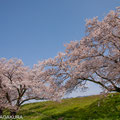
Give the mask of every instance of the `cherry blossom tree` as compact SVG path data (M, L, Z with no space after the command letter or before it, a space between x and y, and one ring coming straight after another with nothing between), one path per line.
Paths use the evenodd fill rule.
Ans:
M3 97L8 101L5 103L7 104L6 107L10 110L11 114L11 115L15 116L19 109L22 104L27 101L35 99L38 100L51 99L51 100L58 97L56 90L57 87L50 77L48 78L42 71L42 65L40 62L38 67L37 64L33 69L27 68L29 67L24 66L22 61L18 59L12 59L8 60L4 59L1 59L1 69L0 73L1 81L1 86L4 86L2 87L1 88L1 95L3 91L3 96L0 97L1 101L0 105L5 105L1 103L5 101L4 100ZM1 107L2 109L2 106Z
M25 96L26 98L26 94L28 91L28 77L29 69L26 67L24 67L22 61L17 59L12 59L8 60L4 59L1 59L1 69L0 73L1 81L1 86L2 84L1 91L2 91L1 93L3 92L4 97L7 101L7 105L5 107L9 108L11 113L11 115L15 115L21 104L21 100L22 101ZM1 97L1 101L4 101L3 97Z
M65 53L60 53L53 59L49 59L45 61L46 63L46 71L48 71L49 75L54 76L59 85L64 86L67 92L79 87L80 88L85 89L87 84L85 83L91 82L95 83L99 85L103 88L103 90L111 92L112 91L120 92L120 8L118 7L116 11L111 11L106 15L102 21L99 21L97 17L96 17L91 20L87 20L86 25L86 35L79 41L72 41L68 44L66 44L66 49Z
M120 22L119 13L118 9L115 11L110 11L110 12L107 16L106 15L102 21L99 21L97 17L92 19L93 20L87 20L86 27L86 36L81 40L77 42L71 42L71 43L67 45L66 54L67 52L68 62L74 71L73 70L74 78L75 79L77 79L79 83L79 81L90 81L99 84L103 88L108 91L115 91L120 92L120 84L119 86L120 78L120 36L119 38L120 30Z

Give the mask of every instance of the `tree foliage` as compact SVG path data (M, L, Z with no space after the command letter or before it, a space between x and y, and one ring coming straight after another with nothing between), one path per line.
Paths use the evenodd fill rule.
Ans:
M36 100L45 100L43 99L50 100L57 100L59 97L59 93L56 92L56 88L57 88L55 84L50 77L46 76L42 71L43 71L42 63L41 66L35 66L31 69L28 67L24 66L22 60L16 59L11 59L7 60L3 58L1 59L0 60L0 99L0 108L1 110L5 108L11 109L10 110L12 113L17 112L22 104L27 101L35 99Z
M89 81L97 84L101 86L104 90L111 91L115 91L120 92L120 12L118 7L116 11L111 11L106 15L102 21L99 21L97 17L94 18L86 21L86 35L79 41L72 41L68 44L66 44L66 49L65 53L60 53L53 59L49 59L45 61L46 63L46 67L50 66L48 67L50 68L45 70L51 72L48 74L54 76L60 85L65 87L66 91L70 91L76 88L86 88L86 83Z

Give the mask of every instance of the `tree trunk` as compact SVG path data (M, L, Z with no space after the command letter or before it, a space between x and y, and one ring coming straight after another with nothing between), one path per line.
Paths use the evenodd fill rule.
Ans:
M115 88L116 92L120 92L120 88L118 87Z
M3 111L4 110L0 109L0 115L3 115Z
M14 112L12 111L10 111L10 115L14 118L15 118L16 114L15 110Z

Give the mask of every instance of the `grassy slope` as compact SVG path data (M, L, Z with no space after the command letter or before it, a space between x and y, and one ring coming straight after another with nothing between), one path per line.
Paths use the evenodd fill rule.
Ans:
M120 95L116 94L112 95L109 95L109 96L105 98L101 98L100 96L92 96L80 98L75 98L62 100L62 102L61 103L48 101L46 102L34 103L23 105L19 113L20 115L22 114L24 118L24 120L58 120L59 118L63 118L63 120L101 120L120 120Z

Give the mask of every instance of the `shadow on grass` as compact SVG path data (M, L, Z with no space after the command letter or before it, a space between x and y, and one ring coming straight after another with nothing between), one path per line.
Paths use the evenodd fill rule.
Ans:
M78 109L77 107L73 109L70 109L70 110L63 112L65 113L55 114L54 114L50 116L44 118L41 120L59 120L59 119L62 120L80 120L81 117L81 120L83 120L85 114L85 110L83 109ZM62 119L60 119L60 118L61 118ZM86 118L86 120L87 120L87 119Z

